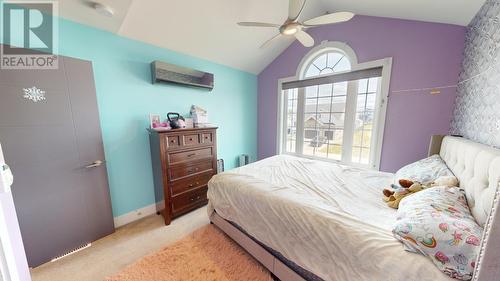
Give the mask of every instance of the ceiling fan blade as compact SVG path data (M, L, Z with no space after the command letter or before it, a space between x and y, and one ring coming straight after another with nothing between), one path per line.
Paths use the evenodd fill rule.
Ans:
M308 0L289 0L289 10L288 19L291 21L295 21L298 19L302 12L304 8L307 1Z
M276 35L265 42L260 46L260 49L262 49L268 46L274 41L278 38L281 37L281 34L278 34Z
M280 27L280 25L278 24L267 23L257 22L238 22L237 24L241 26L252 27Z
M304 26L313 26L329 24L343 22L348 21L353 18L354 14L350 12L336 12L338 13L334 13L328 14L311 19L304 21Z
M295 34L296 39L300 42L306 47L312 47L314 44L314 39L307 33L306 32L301 30Z

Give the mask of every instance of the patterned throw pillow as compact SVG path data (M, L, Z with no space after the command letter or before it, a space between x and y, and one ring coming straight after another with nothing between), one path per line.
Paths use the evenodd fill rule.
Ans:
M440 156L436 154L403 167L396 172L395 177L395 184L398 185L399 179L409 179L413 181L417 181L423 184L427 184L432 182L436 179L440 177L447 176L454 176L454 175Z
M394 236L404 244L407 250L417 252L429 257L438 268L450 277L462 280L471 280L480 245L483 230L476 222L469 209L464 192L457 187L433 187L425 190L403 199L400 204L397 215L397 222L393 229Z

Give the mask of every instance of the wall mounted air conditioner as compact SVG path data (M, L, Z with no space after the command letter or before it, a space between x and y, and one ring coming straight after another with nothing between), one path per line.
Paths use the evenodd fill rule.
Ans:
M153 61L151 64L152 76L152 80L153 84L158 83L164 82L203 88L207 89L212 90L214 86L214 76L213 74L200 71L167 63L159 61Z

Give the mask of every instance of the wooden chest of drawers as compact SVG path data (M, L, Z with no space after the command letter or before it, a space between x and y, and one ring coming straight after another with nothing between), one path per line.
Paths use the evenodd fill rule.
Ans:
M150 137L151 155L154 180L156 202L164 202L164 204L157 204L157 211L161 213L164 217L166 225L169 225L172 219L201 206L207 204L207 183L216 172L217 162L216 139L216 128L208 128L178 129L162 132L158 132L154 130L149 130Z

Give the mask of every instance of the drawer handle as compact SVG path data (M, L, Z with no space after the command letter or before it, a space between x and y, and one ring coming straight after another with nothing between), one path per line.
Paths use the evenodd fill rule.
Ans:
M196 153L190 153L192 154L188 154L187 157L192 157L196 155Z
M199 182L194 182L196 183L192 183L187 186L192 187L196 185L196 186L199 185Z
M200 199L201 196L198 195L198 196L190 198L191 201L195 201Z
M197 168L191 168L187 171L189 172L192 173L190 172L195 172L199 171L199 168L195 167Z
M189 141L192 141L194 139L190 138L189 137Z

